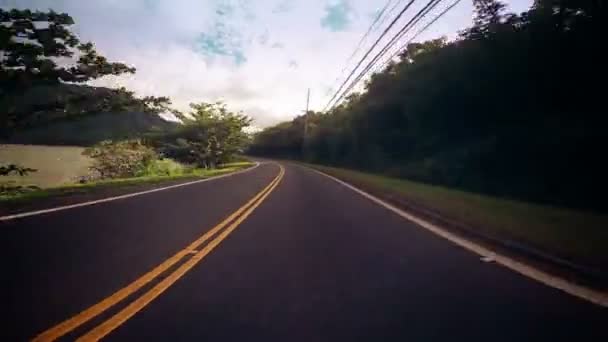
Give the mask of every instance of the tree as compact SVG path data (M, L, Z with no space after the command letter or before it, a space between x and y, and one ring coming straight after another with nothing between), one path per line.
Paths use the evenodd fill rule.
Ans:
M69 30L69 26L75 24L73 18L65 13L31 11L27 9L23 10L14 9L7 11L0 9L0 56L0 84L3 93L40 83L76 82L80 83L107 75L119 75L125 73L134 73L136 69L121 63L113 63L97 53L92 42L81 43L77 36ZM76 58L75 64L67 65L58 65L53 57Z
M69 30L74 23L73 18L65 13L31 11L27 9L21 10L14 9L7 11L0 9L0 105L3 109L0 113L0 136L8 136L16 129L35 124L39 122L44 123L55 119L103 109L112 110L137 105L141 108L148 108L147 103L154 105L164 102L167 98L147 98L144 104L125 89L110 91L100 91L96 95L94 89L74 86L107 75L118 75L135 72L135 68L122 63L109 62L105 57L98 54L91 42L81 43L77 36Z
M475 9L475 15L473 21L474 25L466 32L466 38L475 39L488 38L492 32L496 32L498 26L504 22L505 16L503 15L506 8L505 4L496 0L473 0L473 4Z
M112 141L103 141L96 145L85 150L84 154L92 158L93 162L90 168L101 179L135 177L149 165L159 158L154 149L144 144L139 139L114 142Z
M192 111L187 114L176 113L184 124L173 132L163 134L152 139L164 155L184 162L193 163L206 168L212 168L229 161L236 154L242 152L249 139L244 129L250 125L251 119L242 113L237 113L229 111L224 103L220 102L212 103L194 103L190 105Z

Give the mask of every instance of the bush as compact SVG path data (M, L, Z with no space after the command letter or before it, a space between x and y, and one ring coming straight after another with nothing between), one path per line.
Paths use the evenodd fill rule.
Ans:
M140 175L152 164L158 160L158 154L150 147L145 145L138 139L115 142L109 141L104 141L92 147L85 150L84 154L94 159L91 169L97 177L102 179L134 177Z
M145 168L140 171L137 176L175 176L184 174L188 172L187 167L173 160L168 158L154 160L148 164Z

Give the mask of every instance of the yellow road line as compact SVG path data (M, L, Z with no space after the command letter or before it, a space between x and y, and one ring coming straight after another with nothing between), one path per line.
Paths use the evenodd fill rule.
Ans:
M279 183L284 173L282 166L279 178L265 194L242 215L199 252L154 287L131 303L125 308L113 316L78 339L77 342L83 342L98 341L117 328L153 301L196 265L216 247L250 215L265 199L274 189Z
M193 242L188 246L171 257L133 282L104 299L74 316L45 331L35 337L32 341L36 342L47 341L53 341L61 337L115 305L147 284L181 260L184 256L192 254L192 251L205 242L221 230L250 207L278 182L284 173L284 169L279 165L280 171L278 175L263 189L245 204L217 225Z

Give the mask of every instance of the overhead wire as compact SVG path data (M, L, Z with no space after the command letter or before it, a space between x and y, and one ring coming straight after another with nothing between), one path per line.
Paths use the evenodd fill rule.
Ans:
M381 21L378 25L380 28L385 23L388 18L390 18L395 11L398 6L402 4L404 0L397 0L387 13L387 15L383 17Z
M325 107L324 110L325 111L342 90L346 84L369 55L382 39L414 2L416 0L410 0L407 4L399 13L377 39L374 43L356 65L348 76L340 86L338 90L334 94Z
M348 59L346 63L349 63L356 54L360 49L363 43L367 38L376 24L377 24L379 20L383 15L390 4L393 0L388 0L384 7L382 9L376 17L364 35L360 40L355 49ZM344 68L343 71L345 70Z
M342 100L354 87L368 72L385 53L416 24L439 4L442 0L431 0L412 17L409 22L402 27L391 39L374 57L342 93L336 100L331 108L332 108ZM329 108L328 104L325 109Z
M393 0L388 0L371 24L366 32L359 41L357 45L351 54L347 59L344 67L341 71L339 75L334 82L334 83L338 81L342 76L347 69L349 64L362 47L363 43L367 38L381 18L384 18L383 23L387 17L382 17ZM395 8L393 7L391 10Z
M384 68L390 61L400 53L406 49L409 44L421 34L424 32L438 20L463 0L455 0L451 5L446 8L436 16L428 23L414 34L414 35L403 44L386 60L376 70Z

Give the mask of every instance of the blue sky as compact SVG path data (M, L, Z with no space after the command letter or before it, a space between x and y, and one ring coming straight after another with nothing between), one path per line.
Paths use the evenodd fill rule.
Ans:
M137 67L138 73L132 76L110 77L95 81L94 84L108 86L125 86L143 95L165 95L171 97L178 108L186 109L189 102L224 99L232 108L242 110L253 117L257 126L262 127L288 119L302 112L305 102L306 88L312 88L311 108L321 110L329 98L325 96L335 84L346 61L378 12L386 4L385 0L99 0L0 0L0 7L24 7L44 10L51 8L71 14L77 22L74 29L82 39L93 41L99 50L112 60L122 61ZM472 17L471 0L464 0L418 39L425 39L446 35L453 38L457 31L469 25ZM513 12L521 12L531 4L531 0L506 1ZM418 0L406 16L406 20L427 1ZM447 0L432 13L438 13L452 2ZM375 39L380 33L377 29L371 36ZM371 37L364 46L372 44ZM398 0L391 0L391 8ZM349 65L354 66L356 58Z

